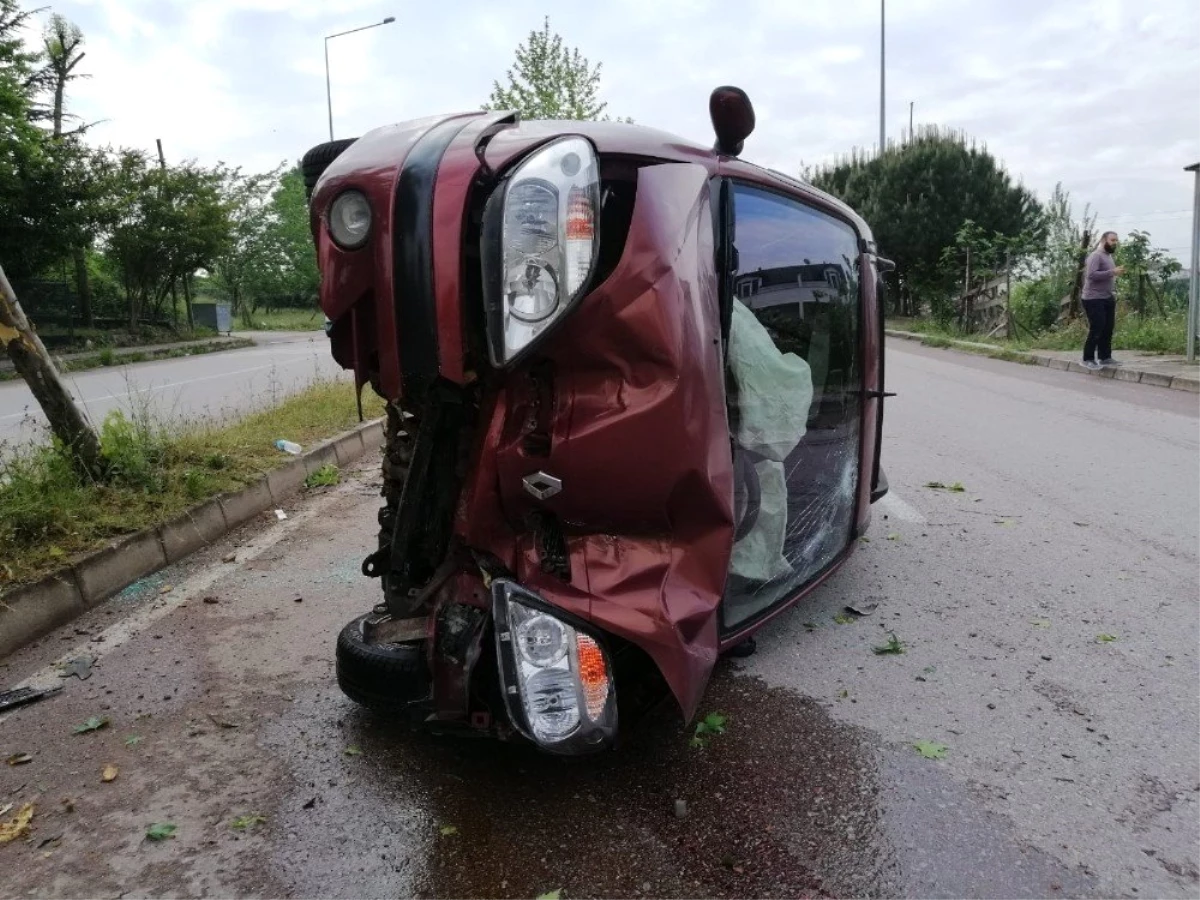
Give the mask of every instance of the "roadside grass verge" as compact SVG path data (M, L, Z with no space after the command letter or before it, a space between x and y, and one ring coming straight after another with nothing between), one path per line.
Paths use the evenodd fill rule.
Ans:
M247 317L236 316L233 323L233 332L250 330L271 331L322 331L324 326L324 317L320 309L315 307L308 309L287 308L253 313Z
M950 341L967 341L991 345L1011 351L1046 350L1081 350L1087 334L1087 322L1082 319L1045 331L1032 338L1024 334L1015 339L993 338L978 334L968 334L953 326L945 327L926 319L890 318L886 320L887 327L924 335L923 343L928 346L947 347ZM1181 313L1164 316L1142 318L1123 309L1119 309L1113 340L1113 349L1163 355L1172 354L1181 355L1186 352L1186 315Z
M238 489L294 458L274 448L274 440L282 437L307 447L359 424L352 383L320 380L277 405L232 422L165 423L144 412L109 414L101 428L101 442L113 474L106 484L79 481L60 445L10 451L0 463L0 589L33 581L67 564L72 557L99 548L112 539L167 521L195 504L224 492ZM364 415L367 420L382 415L383 403L368 390L363 395Z
M254 342L247 338L214 342L199 343L153 351L119 352L110 347L103 348L95 353L80 357L56 360L56 364L60 372L77 372L106 367L112 367L142 362L181 358L243 348L253 346ZM2 369L0 373L0 381L16 380L22 377L10 369Z

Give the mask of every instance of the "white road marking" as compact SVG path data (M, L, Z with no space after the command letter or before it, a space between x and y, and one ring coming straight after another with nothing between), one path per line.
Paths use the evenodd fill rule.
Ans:
M95 642L89 639L75 646L53 663L30 676L17 686L43 689L62 684L60 666L81 655L103 656L109 654L188 601L201 598L217 581L233 572L237 567L262 555L309 521L322 515L328 506L360 488L359 479L349 479L340 486L285 521L277 521L248 543L238 548L236 563L214 563L175 586L169 594L162 595L130 615L100 632L101 641Z
M923 524L927 521L922 513L904 500L892 489L876 503L875 507L887 515L904 521Z

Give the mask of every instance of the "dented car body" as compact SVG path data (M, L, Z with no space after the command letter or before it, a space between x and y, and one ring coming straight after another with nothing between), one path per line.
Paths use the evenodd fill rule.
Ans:
M804 184L736 158L748 127L708 149L644 127L613 123L520 121L510 113L474 113L407 122L309 152L305 165L331 350L337 361L388 402L379 544L362 568L384 588L381 604L346 627L338 642L338 678L347 695L371 707L403 712L426 726L525 737L551 752L576 753L610 746L636 717L672 696L686 719L695 715L716 659L827 578L850 555L885 484L878 467L883 381L878 259L868 226L844 205ZM717 133L750 109L741 92L719 88L711 104Z

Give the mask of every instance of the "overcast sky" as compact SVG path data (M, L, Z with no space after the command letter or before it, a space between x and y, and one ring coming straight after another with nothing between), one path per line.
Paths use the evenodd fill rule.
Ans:
M602 91L610 112L708 144L707 94L726 82L746 88L757 107L758 129L747 143L745 158L789 172L879 140L879 0L608 0L604 2L441 0L41 0L83 28L88 56L80 68L91 74L69 96L71 111L94 122L94 141L149 148L161 137L168 159L229 162L260 170L297 157L327 135L323 36L395 15L396 23L329 42L336 136L355 136L373 127L418 116L477 108L510 65L516 45L550 13L552 29L603 68ZM1154 242L1188 263L1193 181L1182 167L1200 161L1200 4L1193 0L1091 0L890 0L887 36L887 134L894 140L908 127L909 101L915 102L915 122L954 126L985 143L1007 168L1045 198L1060 179L1078 206L1090 202L1104 228L1149 230Z

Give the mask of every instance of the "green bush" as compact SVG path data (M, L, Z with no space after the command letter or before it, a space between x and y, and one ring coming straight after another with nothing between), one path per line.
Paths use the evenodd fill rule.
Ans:
M1059 315L1061 298L1054 281L1047 278L1029 282L1021 282L1013 285L1010 301L1010 308L1015 318L1026 328L1035 333L1043 332L1054 325Z
M165 436L145 417L130 419L121 410L114 410L107 415L102 425L100 437L103 452L109 463L112 479L128 487L150 493L162 492L165 488Z

